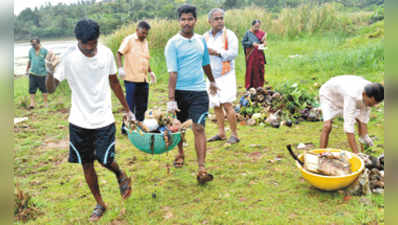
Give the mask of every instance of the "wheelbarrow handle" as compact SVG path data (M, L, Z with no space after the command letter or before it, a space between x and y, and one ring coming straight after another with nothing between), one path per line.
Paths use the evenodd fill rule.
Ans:
M293 151L291 147L291 144L290 144L286 146L291 156L302 166L304 166L304 162L301 161L296 155Z

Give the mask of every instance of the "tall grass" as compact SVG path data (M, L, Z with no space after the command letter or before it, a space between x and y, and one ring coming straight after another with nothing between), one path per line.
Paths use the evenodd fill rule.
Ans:
M249 29L253 20L258 19L262 21L262 29L268 32L270 38L294 38L300 35L310 34L318 32L335 31L350 34L355 31L357 27L366 23L372 14L364 12L355 13L343 12L338 4L311 5L307 4L296 8L289 8L283 9L277 17L263 8L250 8L229 10L225 14L225 23L228 28L235 32L239 39L243 38L244 33ZM177 20L152 19L148 21L152 28L148 37L150 48L155 49L163 48L166 44L168 39L175 35L180 29ZM114 51L116 51L124 37L135 32L136 24L129 24L109 35L104 38L104 43ZM209 30L207 15L199 16L195 28L195 32L201 34Z

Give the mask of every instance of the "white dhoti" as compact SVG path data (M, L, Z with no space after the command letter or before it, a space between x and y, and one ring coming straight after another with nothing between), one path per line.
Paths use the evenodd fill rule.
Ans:
M222 104L227 103L231 103L236 100L237 89L236 84L236 79L235 72L234 70L230 71L230 72L215 79L217 87L219 88L216 95L211 95L209 90L210 84L209 80L207 80L207 89L209 96L209 107L211 108L220 106Z

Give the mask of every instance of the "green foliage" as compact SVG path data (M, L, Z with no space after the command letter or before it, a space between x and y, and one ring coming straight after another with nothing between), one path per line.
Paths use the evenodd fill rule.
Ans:
M186 0L125 0L103 1L98 2L94 1L82 1L68 5L60 3L56 5L48 3L44 6L32 10L28 8L22 11L19 15L15 17L14 35L16 40L25 40L33 37L50 38L68 37L73 36L73 30L77 21L84 18L90 18L95 20L101 25L101 33L108 34L116 30L125 25L136 22L143 19L176 19L176 9L181 5L187 2L196 6L199 15L203 15L204 23L207 24L207 20L206 15L210 9L217 7L225 8L225 10L249 7L246 18L248 20L240 21L232 18L233 21L226 23L245 23L241 28L246 30L250 25L251 20L256 19L260 19L265 23L267 28L274 24L281 30L272 30L272 33L281 34L284 36L294 37L302 32L315 32L326 29L327 30L339 28L343 32L351 28L348 26L344 26L344 20L349 23L356 18L352 18L348 15L342 16L335 11L340 8L336 7L335 1L329 0L309 1L301 0ZM362 8L371 6L375 6L381 2L378 0L345 0L339 1L341 6L356 8ZM378 10L370 21L374 22L380 20L384 17L384 4L381 4L383 10ZM251 15L250 12L255 9L258 11ZM259 14L258 9L262 10L263 14ZM279 17L275 16L280 13Z

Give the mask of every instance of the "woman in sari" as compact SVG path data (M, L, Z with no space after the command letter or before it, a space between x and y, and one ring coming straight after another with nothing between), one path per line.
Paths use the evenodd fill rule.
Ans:
M264 67L266 63L265 55L262 49L259 49L259 47L262 43L266 47L266 41L267 33L260 29L261 22L258 20L253 20L251 29L246 32L243 38L242 42L245 54L246 64L245 89L248 89L252 87L256 88L264 86L264 75L265 71Z

